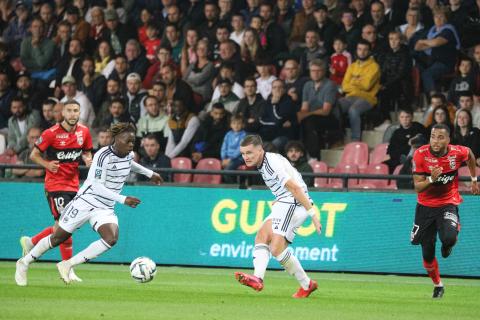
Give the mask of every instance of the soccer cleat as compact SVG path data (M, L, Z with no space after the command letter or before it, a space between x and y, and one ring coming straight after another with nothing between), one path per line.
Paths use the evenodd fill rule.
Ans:
M314 280L310 280L309 286L310 287L306 290L301 287L300 287L296 293L291 296L294 298L307 298L313 291L317 290L318 286L317 282Z
M435 286L433 292L432 298L442 298L444 294L445 290L443 286Z
M27 279L28 265L24 263L22 258L16 262L16 269L15 276L15 280L18 286L27 286Z
M70 281L80 282L84 281L76 275L73 268L71 268L69 274L68 278L69 276Z
M236 280L242 284L250 287L256 291L261 291L264 287L262 279L255 276L251 275L241 272L235 272L235 276Z
M26 256L31 250L34 246L30 237L26 236L22 236L20 239L20 244L22 248L22 256Z
M443 258L445 258L449 257L453 249L453 246L447 247L443 245L441 247L441 253Z
M64 284L69 284L71 281L69 277L71 266L67 261L62 261L58 263L57 264L57 268L59 272L61 279L66 283Z

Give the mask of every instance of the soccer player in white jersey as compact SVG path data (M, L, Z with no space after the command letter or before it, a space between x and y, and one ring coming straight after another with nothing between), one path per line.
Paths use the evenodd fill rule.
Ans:
M50 249L56 247L70 237L73 232L89 221L95 231L99 233L100 239L92 243L85 249L68 260L58 263L57 267L61 277L67 284L71 282L69 276L70 268L95 258L115 245L118 239L118 219L113 210L116 201L134 208L141 202L138 198L130 196L124 196L120 194L126 179L131 171L147 176L153 182L158 184L162 182L160 175L138 164L133 161L133 150L135 139L135 127L128 123L119 123L111 126L110 131L114 139L113 145L101 148L94 156L87 179L73 200L63 210L60 219L58 228L50 235L39 241L27 255L17 261L16 266L15 280L18 286L27 286L27 273L29 265Z
M307 187L298 171L291 165L287 159L276 153L265 152L262 145L262 139L257 135L247 135L240 144L240 151L247 167L256 167L261 174L266 185L270 188L276 199L272 206L271 214L266 218L256 236L253 256L254 274L250 275L242 272L235 272L236 279L242 284L250 287L257 291L261 291L264 287L263 280L269 261L271 253L290 275L292 275L297 279L301 286L293 296L295 298L307 298L318 286L316 281L310 279L305 272L299 261L287 247L292 243L297 229L310 216L318 234L321 234L321 225L314 211L313 203L308 193Z

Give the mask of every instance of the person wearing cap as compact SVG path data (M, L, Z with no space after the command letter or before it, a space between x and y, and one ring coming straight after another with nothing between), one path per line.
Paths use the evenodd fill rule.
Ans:
M127 105L126 110L130 115L136 124L141 116L145 116L147 112L145 106L145 99L148 94L148 92L142 88L141 76L137 73L129 73L126 79L127 89L126 95Z
M74 100L78 102L80 106L80 117L79 122L86 126L91 127L95 118L95 115L93 107L91 103L87 97L83 92L77 90L77 86L75 78L70 75L68 75L62 78L62 89L64 96L60 101L64 103L71 100Z
M66 11L67 21L71 24L72 28L72 38L80 40L82 44L85 44L88 38L90 31L90 24L83 19L80 15L79 9L75 6L69 6Z
M116 11L110 9L105 11L105 21L107 28L105 31L105 37L110 43L115 54L122 54L126 44L129 39L135 39L136 37L134 28L129 28L124 25L120 23L118 15Z
M45 94L45 90L39 90L34 87L31 80L30 74L26 71L20 71L17 76L16 81L16 86L17 92L16 96L21 97L25 102L29 110L34 109L40 111L41 109L41 105L42 101L46 98Z
M51 40L44 37L44 21L37 17L32 20L30 27L31 36L25 37L21 44L20 57L23 65L32 73L32 78L34 72L42 72L47 71L52 67L55 48L55 43ZM42 76L38 74L38 78Z
M15 17L9 21L7 26L3 33L3 41L9 45L11 54L15 57L19 55L21 42L28 32L29 20L29 12L27 7L24 1L17 1L15 8Z

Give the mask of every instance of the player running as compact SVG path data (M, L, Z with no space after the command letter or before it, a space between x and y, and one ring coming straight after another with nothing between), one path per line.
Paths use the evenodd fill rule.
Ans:
M134 208L141 202L136 197L119 195L131 170L149 177L153 182L158 184L162 182L160 175L140 165L133 161L134 156L133 149L135 141L135 127L128 123L119 123L111 126L110 130L114 141L112 145L101 148L95 155L88 173L87 179L72 201L67 205L61 215L58 227L53 234L42 239L37 244L27 255L17 261L16 266L15 280L18 286L27 286L27 273L29 265L50 249L57 246L71 236L74 231L89 221L93 229L100 234L101 239L92 243L85 249L69 259L58 263L57 267L61 277L68 285L72 280L69 275L72 267L95 258L115 245L118 239L118 219L114 212L114 203L118 202Z
M441 298L444 293L444 286L440 278L438 263L435 254L435 245L438 231L440 240L442 244L441 251L443 258L447 258L451 254L453 247L456 243L460 227L460 219L457 206L463 201L458 192L458 168L462 166L463 161L467 163L471 177L473 194L478 194L479 190L477 183L475 157L470 148L456 145L449 145L450 139L450 131L447 125L435 124L431 131L430 144L422 146L415 151L413 158L413 175L415 190L418 194L414 225L411 234L411 243L415 245L421 244L424 267L434 284L433 298Z
M236 279L242 284L250 287L257 291L261 291L264 287L263 280L269 261L271 253L290 275L295 276L301 286L293 296L295 298L306 298L318 287L317 282L309 278L302 267L299 261L288 248L289 244L293 242L298 227L310 216L319 235L321 231L321 225L315 214L312 201L308 193L307 187L298 171L281 155L264 151L261 138L257 135L247 135L240 144L240 151L247 166L258 168L266 185L270 188L276 199L272 207L272 212L264 221L256 236L253 254L254 276L241 272L235 272Z
M80 106L78 102L73 100L66 102L63 106L62 113L65 120L44 131L41 136L36 142L30 156L33 161L46 169L45 184L45 192L50 209L54 219L54 226L49 226L33 237L23 236L20 238L20 242L24 256L43 238L51 234L58 226L58 220L63 209L74 197L79 188L79 163L82 157L87 166L90 166L92 159L92 139L90 133L89 128L78 123L80 115ZM70 237L60 244L60 249L62 260L69 260L72 256L72 238ZM82 281L71 269L70 278L75 281ZM41 155L46 152L46 159Z

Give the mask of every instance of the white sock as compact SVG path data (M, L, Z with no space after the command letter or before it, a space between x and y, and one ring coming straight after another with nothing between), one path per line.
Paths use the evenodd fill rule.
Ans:
M79 264L87 262L97 257L101 254L107 251L111 248L103 239L100 239L92 243L85 249L78 253L69 260L68 261L72 267Z
M260 243L256 244L253 250L253 258L254 272L254 276L263 279L265 275L266 269L268 265L270 257L270 252L268 244Z
M294 276L300 284L303 289L307 290L309 287L310 279L305 272L301 265L299 261L287 247L281 254L276 257L277 260L284 268L289 274Z
M32 249L23 259L24 263L28 265L39 258L47 251L52 248L50 242L51 235L48 236L40 240Z

